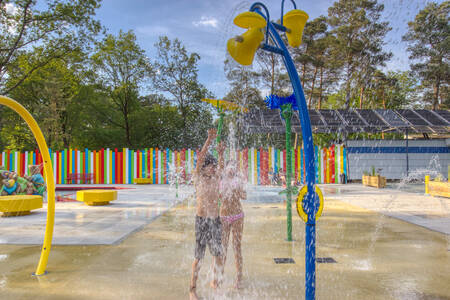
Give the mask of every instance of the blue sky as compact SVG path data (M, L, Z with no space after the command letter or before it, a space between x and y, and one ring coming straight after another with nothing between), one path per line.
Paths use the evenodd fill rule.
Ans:
M226 93L228 85L224 75L223 64L226 54L226 40L244 31L233 25L232 20L238 13L248 10L253 1L223 0L168 0L164 1L128 0L104 0L101 7L97 13L97 17L110 33L117 34L121 28L125 31L132 30L136 33L139 44L147 53L151 59L155 53L154 45L160 35L166 35L171 39L177 38L181 40L189 52L197 52L201 57L199 65L199 81L203 84L218 97L223 97ZM392 51L394 56L387 68L395 70L408 70L409 63L406 51L406 46L401 40L401 36L407 31L407 23L430 1L424 0L380 0L379 2L385 4L384 20L390 21L390 25L393 29L386 38L386 50ZM308 12L310 19L323 15L327 15L327 9L335 1L329 0L296 1L298 8ZM265 1L261 0L268 6L272 20L280 18L280 0ZM285 12L292 8L290 1L285 1Z

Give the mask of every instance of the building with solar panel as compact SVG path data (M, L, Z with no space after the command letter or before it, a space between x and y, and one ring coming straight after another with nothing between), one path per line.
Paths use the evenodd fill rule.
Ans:
M415 174L420 177L429 170L440 174L444 178L448 178L450 167L450 111L446 110L402 109L395 110L373 109L356 109L340 110L309 110L311 125L313 133L334 133L342 137L342 142L346 148L347 162L347 180L361 180L363 172L374 168L383 176L390 180L399 180ZM255 109L244 115L240 124L246 133L285 133L284 122L278 111L274 110ZM346 138L351 133L400 133L405 139L387 140L350 140ZM292 133L301 133L301 127L298 114L294 113L292 121Z

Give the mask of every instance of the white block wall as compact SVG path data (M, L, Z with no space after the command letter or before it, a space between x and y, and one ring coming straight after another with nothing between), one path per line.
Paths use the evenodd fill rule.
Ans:
M404 149L406 146L406 140L354 140L352 141L347 141L346 145L348 149L348 178L351 180L360 180L364 171L371 172L372 166L376 169L381 169L380 174L388 179L402 179L406 177L406 153L352 153L352 147L373 147L376 149L383 147L400 147L396 149ZM450 153L410 153L414 150L412 148L408 154L409 166L409 173L410 177L416 177L423 180L424 173L440 173L444 178L448 178L448 170L450 163ZM443 139L439 140L408 140L408 147L418 147L426 152L430 152L430 148L448 148L450 144L448 140Z

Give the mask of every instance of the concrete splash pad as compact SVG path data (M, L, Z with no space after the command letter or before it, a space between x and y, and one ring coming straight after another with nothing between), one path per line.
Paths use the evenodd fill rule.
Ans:
M49 274L42 277L31 277L39 254L39 246L0 245L0 294L7 299L187 299L190 271L194 249L194 202L184 201L115 245L95 246L54 246L49 262ZM378 213L336 199L329 190L323 215L318 224L318 240L317 257L332 257L337 263L317 264L317 299L450 299L450 291L448 287L450 257L448 236L419 226L384 216ZM244 203L245 217L243 246L244 264L244 289L237 291L232 288L235 274L233 257L231 247L225 271L224 286L215 293L208 286L211 277L211 257L208 252L199 277L198 292L205 299L302 299L304 294L304 223L295 215L293 221L294 243L286 242L285 204L265 201L250 189L248 201ZM296 264L274 264L274 258L292 258ZM344 186L356 194L357 187Z
M79 202L57 202L55 213L55 227L53 241L53 245L108 245L118 243L132 233L148 224L163 213L193 193L192 187L181 186L178 192L180 197L176 197L176 188L166 185L145 186L135 190L134 185L126 189L118 190L118 199L106 206L94 207L88 207ZM44 208L34 211L31 215L15 218L11 218L0 221L0 244L42 245L45 227L47 207L45 203Z

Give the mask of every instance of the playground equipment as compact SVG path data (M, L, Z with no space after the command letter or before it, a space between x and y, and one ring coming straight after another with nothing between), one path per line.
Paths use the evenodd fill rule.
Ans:
M440 181L439 178L438 178L434 180L430 180L430 176L426 174L425 179L425 194L430 194L428 195L434 196L450 198L450 179L446 182Z
M222 100L205 98L201 100L203 101L211 104L216 108L219 115L219 119L217 133L216 142L219 143L221 139L221 134L223 126L223 119L225 115L224 111L227 110L231 111L235 111L248 112L248 108L243 107L235 103L226 100Z
M294 94L288 97L279 97L275 95L270 95L272 96L267 97L265 101L268 108L271 109L280 109L282 118L285 122L286 160L286 190L285 190L287 201L287 241L292 241L292 212L291 195L296 193L297 191L296 187L291 187L292 163L291 138L291 122L293 110L298 110Z
M153 182L152 178L134 178L133 181L136 184L152 184Z
M316 265L315 236L315 225L317 213L320 206L319 197L316 193L315 180L315 172L314 149L312 133L309 115L303 91L300 80L291 57L278 31L284 32L290 35L288 39L290 45L300 45L301 39L301 34L306 23L308 16L305 12L297 10L295 2L291 0L294 7L293 11L288 13L283 17L284 0L281 0L281 24L270 21L269 11L265 5L259 2L252 4L249 10L252 14L247 12L239 15L235 18L234 22L237 26L248 28L247 32L240 36L230 39L227 44L228 51L233 58L239 63L244 64L251 64L255 53L258 48L277 54L282 55L284 63L289 75L294 92L296 102L299 109L299 113L305 150L305 159L307 192L303 200L301 209L304 214L308 216L305 228L305 299L315 299L315 269ZM255 13L261 16L266 22L265 34L260 35L264 31L262 26L261 18L257 17ZM269 37L275 46L269 44ZM263 43L265 35L265 42Z
M97 190L94 189L90 190L85 190L77 191L76 197L78 201L83 202L87 205L92 206L98 206L105 205L109 204L109 202L117 199L117 191L115 190Z
M27 124L32 132L37 142L39 149L43 156L44 172L45 180L47 184L47 219L44 240L38 265L34 275L42 275L46 273L46 268L51 248L54 224L55 206L55 187L52 166L50 156L46 142L42 133L37 123L31 115L22 105L10 98L4 96L0 96L0 104L8 107L18 113Z
M4 217L15 216L19 216L26 215L30 214L31 210L42 208L43 202L42 196L36 195L12 195L8 196L0 196L0 212L2 212Z

